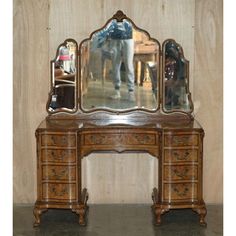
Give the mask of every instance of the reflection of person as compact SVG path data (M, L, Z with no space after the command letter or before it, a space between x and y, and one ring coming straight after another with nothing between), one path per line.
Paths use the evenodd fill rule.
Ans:
M126 68L125 69L129 98L130 102L135 100L134 91L134 70L133 63L134 49L133 32L131 23L125 20L121 22L117 22L116 20L112 20L110 24L103 30L98 33L94 36L97 37L98 47L101 47L103 43L108 39L110 44L109 47L111 56L112 64L113 76L113 80L115 91L114 95L111 97L114 99L118 99L122 96L120 95L121 79L120 72L122 60Z
M75 71L75 67L74 62L75 64L74 56L71 52L70 54L69 48L64 46L62 46L59 50L59 59L58 63L60 68L64 70L64 73L71 74L69 73L74 73ZM56 66L58 66L57 64Z

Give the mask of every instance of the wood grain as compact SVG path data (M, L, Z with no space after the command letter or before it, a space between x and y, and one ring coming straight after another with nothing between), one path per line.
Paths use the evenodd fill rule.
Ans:
M14 32L13 45L14 50L13 71L14 80L13 83L14 97L13 114L14 112L13 122L14 132L13 130L14 160L14 202L23 203L34 202L36 197L36 149L35 130L40 122L46 115L46 105L50 83L49 79L48 37L48 3L44 0L35 1L21 0L16 0L14 3L14 10L13 14L14 18L13 25Z
M204 187L203 191L205 200L212 203L223 203L223 88L223 31L223 0L196 0L195 31L195 54L194 77L194 93L196 120L197 118L204 128L206 133L204 143L204 180L203 178Z

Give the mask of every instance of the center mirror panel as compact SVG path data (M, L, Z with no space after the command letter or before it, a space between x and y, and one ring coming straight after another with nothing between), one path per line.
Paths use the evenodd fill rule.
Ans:
M149 111L154 111L159 108L160 68L160 45L158 41L151 38L147 32L136 27L131 20L127 19L120 20L112 18L104 28L92 34L90 38L83 41L80 46L80 83L81 109L85 111L92 111L98 109L103 109L113 111L124 111L137 109Z

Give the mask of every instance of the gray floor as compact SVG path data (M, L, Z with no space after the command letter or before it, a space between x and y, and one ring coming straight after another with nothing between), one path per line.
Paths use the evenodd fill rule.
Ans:
M37 228L32 227L34 220L32 212L34 206L22 206L16 205L14 208L14 236L36 236L40 235L57 236L126 236L195 236L199 235L204 236L223 235L223 207L220 205L211 205L207 206L208 213L206 219L208 226L204 227L199 226L198 221L198 215L190 210L173 210L165 214L162 219L163 223L161 226L153 226L153 216L149 205L90 205L88 216L88 223L86 227L82 227L77 224L78 217L69 210L50 210L43 214L41 226Z
M157 102L151 88L135 86L135 101L129 101L127 87L125 83L122 83L120 88L121 98L119 99L111 99L111 96L115 93L114 87L111 81L107 81L103 86L100 80L96 81L89 81L89 84L87 92L83 97L83 108L87 110L94 108L103 108L118 109L123 110L133 108L143 108L153 110L157 109Z

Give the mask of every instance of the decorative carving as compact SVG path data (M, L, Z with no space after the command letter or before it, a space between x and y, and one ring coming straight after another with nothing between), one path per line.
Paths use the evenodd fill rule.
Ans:
M128 17L120 10L119 10L116 12L117 13L112 16L114 17L112 18L117 19L118 22L122 21L124 19Z
M40 218L40 217L42 213L47 211L46 207L45 209L41 208L40 208L36 205L34 208L33 212L35 219L34 225L32 226L37 227L39 226L41 221Z
M197 212L199 215L199 222L201 226L207 226L207 223L205 221L205 217L207 213L207 210L205 206L205 204L204 202L202 206L193 208L193 211Z
M88 193L86 188L84 188L81 195L81 203L76 207L71 210L76 213L79 217L79 225L84 226L86 225L85 216L86 212L88 208L87 203L88 197Z

